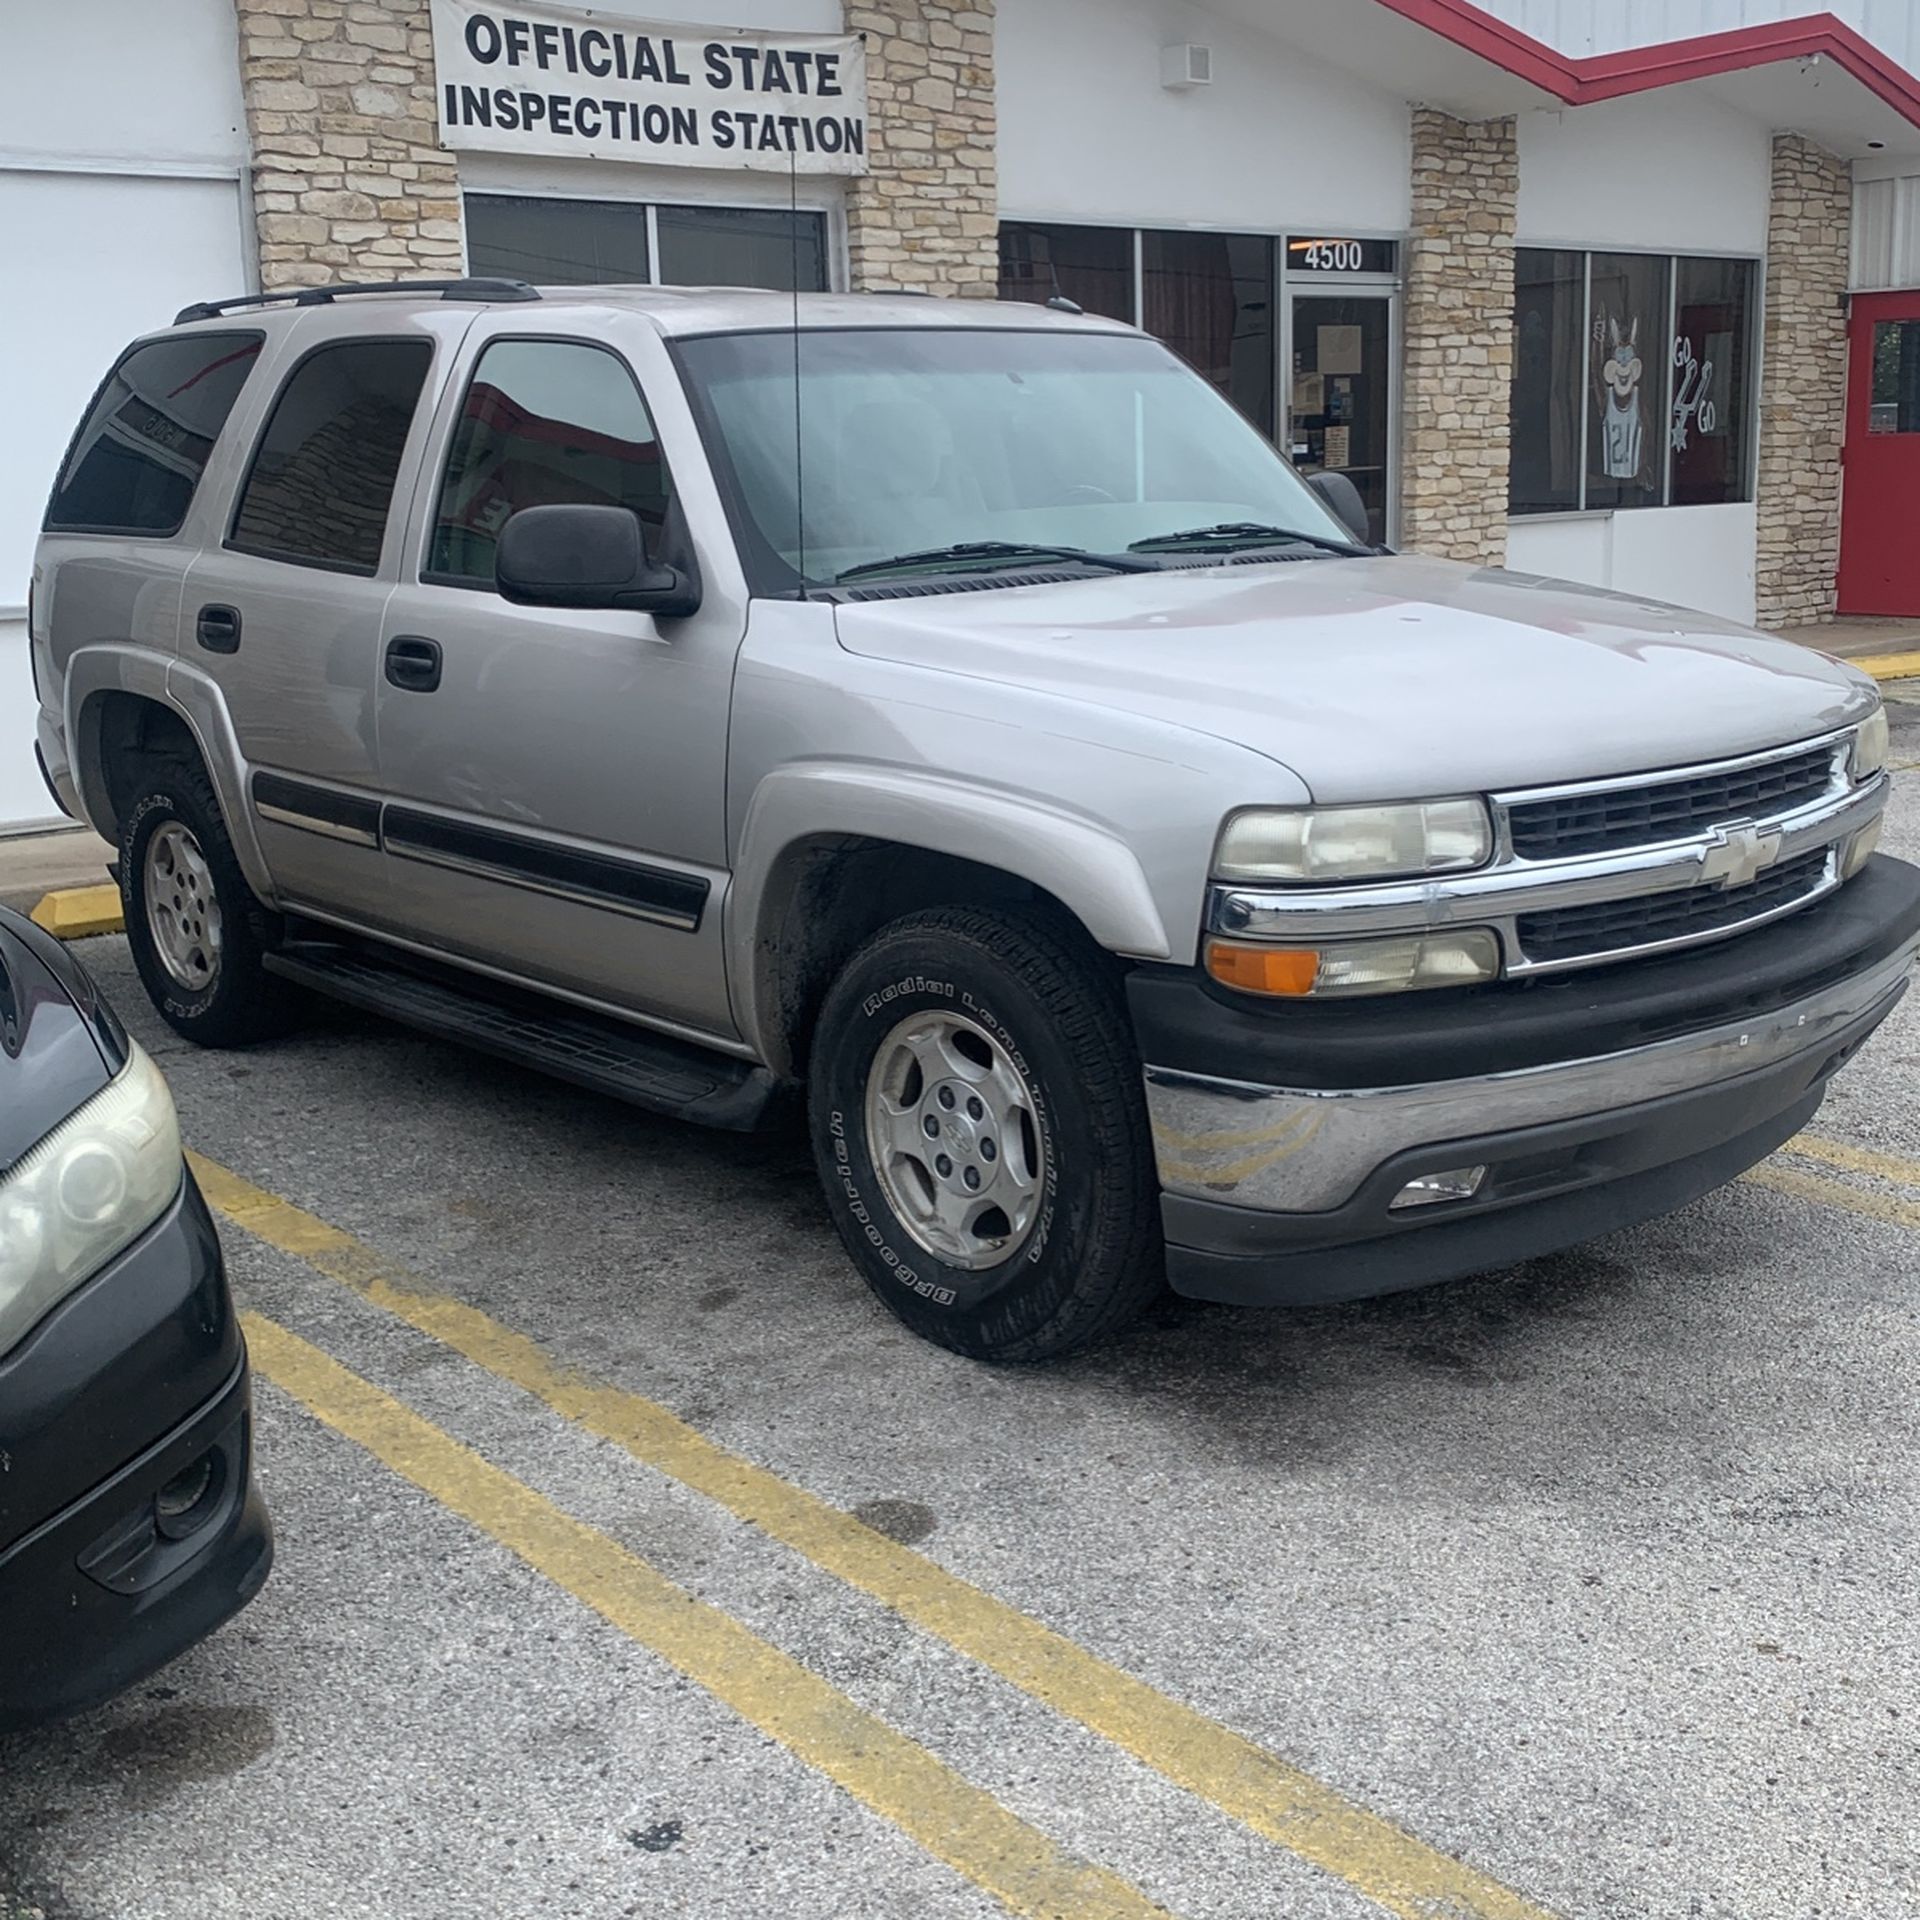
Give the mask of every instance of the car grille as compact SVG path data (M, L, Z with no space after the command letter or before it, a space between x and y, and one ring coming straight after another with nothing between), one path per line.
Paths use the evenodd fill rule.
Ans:
M1513 853L1519 859L1546 860L1653 844L1690 835L1717 823L1779 815L1818 798L1833 782L1834 748L1828 744L1754 766L1704 772L1673 780L1569 794L1511 805L1508 815Z
M1521 914L1515 927L1526 960L1537 965L1642 949L1670 941L1702 938L1791 906L1822 888L1829 874L1830 849L1820 849L1774 867L1747 885L1733 888L1702 886L1648 896Z

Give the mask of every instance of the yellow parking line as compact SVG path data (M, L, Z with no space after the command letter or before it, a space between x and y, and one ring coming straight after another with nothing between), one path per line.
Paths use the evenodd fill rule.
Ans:
M709 1692L1016 1914L1039 1920L1168 1920L1167 1911L1111 1871L1078 1861L945 1764L723 1612L684 1590L611 1538L578 1520L278 1323L248 1313L245 1328L256 1371L315 1415Z
M1846 1210L1887 1224L1911 1230L1920 1230L1920 1204L1805 1172L1769 1160L1743 1176L1747 1181L1794 1197Z
M1401 1920L1550 1920L1547 1912L1256 1744L1156 1689L817 1497L709 1440L657 1402L592 1381L554 1364L534 1342L456 1300L419 1290L415 1277L345 1232L195 1154L191 1163L209 1199L233 1224L309 1264L647 1465L696 1490L1024 1691L1280 1846L1340 1879Z
M1920 676L1920 650L1884 654L1851 656L1846 663L1866 673L1877 681L1882 682Z
M1920 1163L1810 1135L1800 1135L1789 1141L1782 1151L1842 1169L1920 1188Z

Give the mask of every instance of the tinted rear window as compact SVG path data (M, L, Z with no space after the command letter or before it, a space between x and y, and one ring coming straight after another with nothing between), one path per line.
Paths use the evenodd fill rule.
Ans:
M404 446L431 359L431 345L425 339L349 341L318 349L296 366L275 402L238 504L229 545L236 549L295 563L365 574L375 573Z
M76 436L57 479L44 523L46 531L129 533L162 537L178 531L219 435L261 350L262 334L225 332L172 337L136 348L121 359L102 386Z

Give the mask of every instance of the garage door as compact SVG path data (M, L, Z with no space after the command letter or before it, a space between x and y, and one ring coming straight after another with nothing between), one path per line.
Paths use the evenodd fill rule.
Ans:
M13 258L32 261L32 300L9 301L0 317L0 364L6 367L8 451L0 470L0 829L44 818L54 811L32 756L34 711L24 613L34 540L53 472L92 390L130 336L167 321L187 301L243 291L247 281L238 180L135 177L67 171L0 170L0 228Z

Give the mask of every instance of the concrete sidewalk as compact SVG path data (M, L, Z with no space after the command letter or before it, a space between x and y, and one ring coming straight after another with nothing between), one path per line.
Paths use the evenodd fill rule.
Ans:
M1781 629L1777 636L1856 662L1882 679L1920 674L1920 620L1890 617L1886 618L1839 618L1829 623Z
M72 888L92 888L106 884L114 850L88 828L77 827L0 838L0 904L30 914L46 894Z

